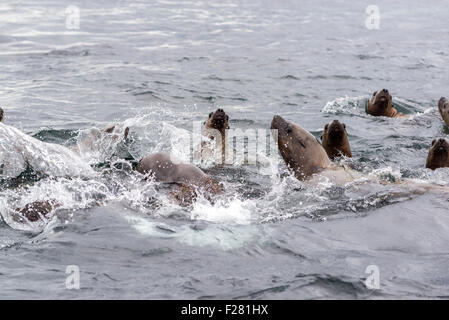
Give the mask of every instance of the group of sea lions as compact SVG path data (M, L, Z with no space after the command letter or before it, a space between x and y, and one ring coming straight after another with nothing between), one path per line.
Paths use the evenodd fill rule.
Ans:
M392 97L387 89L383 89L374 92L367 105L366 110L367 113L374 116L382 116L398 118L406 118L407 116L400 113L394 108L392 101ZM426 168L429 168L433 170L443 167L449 167L449 144L447 140L443 138L434 139L431 144L426 162ZM446 97L441 97L438 103L438 109L441 116L446 125L449 126L449 101ZM344 154L343 150L340 151Z
M284 161L296 178L302 181L310 181L318 174L329 178L338 183L346 183L359 177L361 173L333 164L333 160L341 156L352 157L351 150L345 124L336 119L325 125L321 138L321 142L310 133L299 125L284 119L277 115L272 118L271 129L277 129L278 147L279 151ZM193 203L197 197L199 192L212 203L214 196L224 193L224 185L193 164L181 162L163 151L146 156L139 161L136 169L144 178L172 184L171 196L180 206L187 206ZM219 148L222 165L224 161L226 144L226 131L229 127L229 117L222 108L209 114L202 131L202 135L216 144L211 144L203 141L193 156L200 159L209 157L216 153L214 149ZM374 116L399 117L407 117L395 109L392 102L392 97L387 89L382 89L374 92L366 107L366 112ZM426 167L434 170L441 167L449 167L449 142L443 138L432 140L426 163ZM36 221L59 207L59 203L54 200L45 200L31 203L22 208L18 208L14 211L19 215L19 220L25 218L30 221ZM81 147L92 146L100 134L113 134L115 126L106 129L97 131L85 138L81 143ZM438 105L439 111L446 124L449 126L449 100L441 98ZM426 190L439 188L422 184L421 189ZM129 128L126 128L122 139L128 138ZM0 107L0 123L4 117L4 112ZM80 152L76 148L71 151Z

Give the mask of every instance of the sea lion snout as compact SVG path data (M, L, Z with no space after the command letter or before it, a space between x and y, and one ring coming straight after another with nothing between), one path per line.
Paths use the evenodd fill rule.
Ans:
M386 89L382 89L378 91L375 96L375 101L377 102L381 102L380 107L385 109L388 107L388 103L385 103L389 101L390 101L391 97L388 90Z
M446 150L449 145L449 144L446 139L442 138L438 138L440 139L434 139L431 144L434 149L439 151L442 150Z
M327 130L332 133L341 134L345 131L346 125L337 120L333 120L329 125L328 123L325 127L325 130Z
M272 120L271 125L271 129L281 130L284 132L290 131L291 133L291 128L289 131L289 126L286 120L281 117L282 116L276 115L275 115Z
M210 125L212 128L220 130L223 129L229 129L229 125L228 123L229 117L225 112L223 109L219 108L215 112L211 112L209 115L209 119Z

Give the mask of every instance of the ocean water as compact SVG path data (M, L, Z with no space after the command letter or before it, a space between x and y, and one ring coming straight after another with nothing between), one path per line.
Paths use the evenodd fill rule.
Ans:
M0 149L3 165L0 178L0 299L329 299L449 298L449 195L443 192L407 193L396 181L407 179L443 186L449 184L449 169L427 170L424 165L431 140L449 135L436 107L439 97L449 94L449 26L447 22L447 1L378 1L380 28L372 31L365 25L367 4L348 1L130 1L4 0L0 5L0 105L5 111L5 121L0 126ZM131 169L135 161L152 152L165 151L187 160L190 154L184 140L211 111L221 107L229 114L231 128L267 130L275 113L297 123L319 137L325 124L336 118L346 124L354 158L339 160L367 177L367 182L337 185L325 180L314 186L295 180L277 157L267 158L256 166L237 164L204 170L224 183L227 192L212 205L201 198L191 208L182 208L168 200L168 185L145 181ZM377 89L388 88L398 109L412 116L408 119L375 118L364 113L365 100ZM24 224L12 221L11 211L29 202L52 198L62 206L45 221ZM126 142L104 139L91 151L77 157L66 150L88 133L115 124L118 136L129 126L131 135ZM80 272L80 289L67 289L67 267L76 265ZM378 271L379 287L373 288L364 284L373 267ZM75 8L79 10L79 29L77 24Z

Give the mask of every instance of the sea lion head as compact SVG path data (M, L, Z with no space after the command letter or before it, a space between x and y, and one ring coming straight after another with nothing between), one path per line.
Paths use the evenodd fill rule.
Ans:
M428 155L426 163L426 168L429 168L433 170L443 167L449 167L449 142L443 138L434 139L431 144Z
M3 109L0 107L0 122L2 122L3 121L4 113Z
M445 123L449 126L449 102L445 97L441 97L438 103L438 107L440 114L442 117Z
M394 107L392 101L392 97L387 89L380 89L382 90L375 91L369 101L367 110L369 114L376 116L383 116L381 115L387 116L391 112L390 109L394 109Z
M271 129L277 130L278 146L280 153L289 168L293 170L297 178L302 180L315 173L316 173L329 166L330 161L325 151L319 141L310 133L298 125L284 119L280 115L275 115L271 123Z
M226 129L229 129L229 117L225 112L223 109L218 109L214 112L211 112L206 123L206 127L209 128L216 129L220 131L222 131Z
M351 152L346 130L346 124L342 123L337 120L334 120L329 123L325 125L323 133L321 137L323 146L327 153L329 158L333 159L341 155L352 157Z

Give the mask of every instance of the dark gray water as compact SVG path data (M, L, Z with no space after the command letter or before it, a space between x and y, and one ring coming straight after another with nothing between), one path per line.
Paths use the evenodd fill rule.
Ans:
M375 1L380 10L380 30L368 30L365 25L367 3L347 1L95 1L3 1L0 6L0 104L5 110L5 124L0 127L0 145L14 175L23 171L27 163L15 156L19 147L33 156L35 168L41 166L54 173L38 177L27 175L21 180L0 177L0 299L73 298L77 299L132 298L168 299L227 298L273 299L332 298L449 298L449 195L431 193L390 198L399 187L392 183L338 186L328 182L312 187L289 176L282 162L264 164L266 170L237 165L207 171L226 183L226 196L213 205L201 200L188 210L167 201L166 187L144 181L121 164L131 156L137 159L152 152L163 150L181 156L182 137L192 130L192 122L204 120L209 112L221 106L230 116L232 128L267 128L276 113L305 127L318 137L325 124L335 118L346 123L354 159L343 161L374 181L390 181L411 178L433 184L448 185L449 169L431 171L423 168L431 140L448 134L435 106L441 95L449 95L449 34L447 1ZM84 155L83 163L63 152L89 129L106 127L115 122L119 131L128 125L132 131L129 141L118 146L105 141L98 153ZM11 222L9 211L16 207L41 198L55 198L63 205L48 221L24 225ZM413 115L409 120L368 117L362 106L373 90L388 88L399 111ZM77 265L80 270L80 290L66 290L66 266ZM80 8L80 29L67 30L65 8L71 4ZM380 289L365 288L366 267L376 265L380 272ZM13 127L44 142L57 143L51 147L29 140Z

